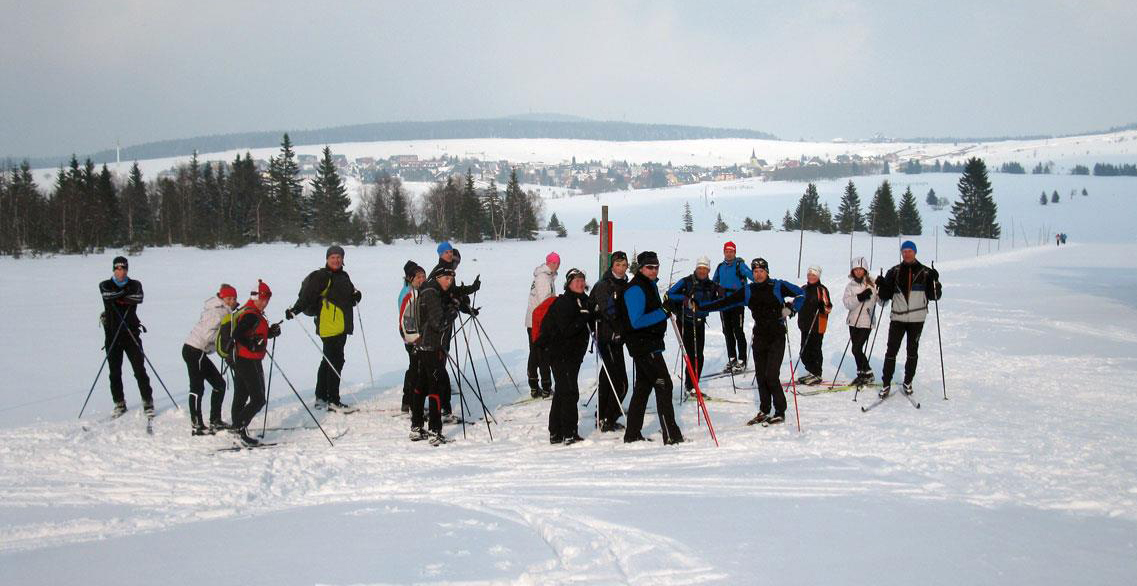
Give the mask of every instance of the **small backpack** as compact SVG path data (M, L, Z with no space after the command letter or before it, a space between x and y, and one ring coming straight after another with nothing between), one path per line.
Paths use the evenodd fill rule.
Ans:
M235 312L228 312L222 317L215 341L215 349L218 355L224 360L228 362L232 361L235 348L235 343L234 334L237 323L244 314L246 310L242 309Z
M532 322L531 342L536 344L540 337L542 323L550 307L557 298L557 296L553 296L548 298L537 306L533 311Z

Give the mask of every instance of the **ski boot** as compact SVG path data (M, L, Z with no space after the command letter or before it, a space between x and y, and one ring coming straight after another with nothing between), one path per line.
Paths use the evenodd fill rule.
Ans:
M155 415L155 409L152 401L145 401L143 405L143 409L145 414L148 419L153 419Z
M625 444L626 443L631 443L643 441L653 441L650 439L645 437L641 434L637 434L633 436L625 436L623 440Z
M429 444L436 447L449 442L443 435L441 431L429 431Z
M446 424L454 424L459 423L460 419L451 412L441 414L441 421Z
M229 423L225 422L219 418L215 419L211 418L209 425L208 431L211 436L221 431L225 431L230 429L231 425Z
M822 377L818 375L810 373L804 377L804 381L800 380L798 382L807 386L814 386L820 384L822 381Z
M120 417L127 412L127 408L125 402L116 402L114 409L112 413L112 420Z
M577 433L575 431L572 435L564 437L563 442L564 445L571 445L578 442L583 441L584 438Z
M237 430L237 434L242 444L243 444L247 447L255 447L260 445L260 442L254 438L248 435L246 427L243 427Z
M759 411L756 416L755 416L746 423L746 425L750 426L763 423L769 416L765 413Z
M775 414L767 418L762 424L765 427L773 425L780 424L784 423L785 419L784 415Z
M541 397L543 398L547 398L551 397L553 393L553 389L551 388L543 388L541 391Z
M914 391L911 383L902 383L902 390L905 395L912 395Z
M530 394L531 398L536 399L541 397L541 391L536 387L532 387L530 391Z
M722 370L722 374L727 374L736 373L736 366L738 362L737 359L730 359L726 364Z
M429 439L428 433L421 427L412 427L410 431L409 439L413 442Z
M882 387L878 393L878 397L882 400L887 398L891 391L891 384L885 383Z
M329 403L325 400L321 398L317 398L313 404L313 408L317 410L327 410Z
M675 435L677 436L665 438L664 445L675 445L680 444L685 442L685 439L680 435Z
M733 374L740 374L745 372L747 367L746 362L744 361L734 360Z
M327 411L344 414L350 414L356 412L357 408L346 404L341 401L337 400L335 401L329 401L327 404Z

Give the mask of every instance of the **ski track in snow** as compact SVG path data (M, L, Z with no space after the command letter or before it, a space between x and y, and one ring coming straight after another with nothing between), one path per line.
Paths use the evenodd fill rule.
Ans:
M98 423L50 420L0 430L0 559L232 520L265 518L335 504L357 507L343 515L382 519L411 518L433 508L454 508L435 528L464 544L416 570L416 582L466 583L456 572L464 557L485 554L500 575L485 582L523 584L605 583L624 584L739 583L762 562L728 568L715 561L714 529L663 526L661 519L639 516L652 502L685 503L730 517L713 503L912 502L936 506L962 503L995 513L1022 507L1080 519L1117 519L1131 529L1137 521L1137 446L1132 425L1137 399L1124 382L1137 376L1135 310L1087 292L1048 285L1039 274L1071 265L1092 266L1108 253L1104 266L1129 266L1137 246L1089 245L1059 249L1041 247L937 263L946 284L941 308L949 401L942 401L934 311L924 331L916 383L919 411L898 397L863 415L849 392L798 397L803 432L797 433L792 395L786 425L766 429L742 425L754 412L755 390L742 385L734 396L729 377L707 382L708 395L749 403L708 402L721 446L716 450L689 401L676 408L688 444L663 447L651 401L644 431L657 441L625 446L617 434L600 434L592 425L593 404L580 410L583 442L570 447L546 444L547 401L509 405L519 397L490 353L498 390L483 381L487 400L499 422L490 443L483 423L447 426L446 435L458 441L438 448L406 440L408 420L392 414L401 386L402 349L375 340L390 333L373 324L372 353L380 357L377 386L361 384L358 370L345 381L366 411L348 416L318 413L329 436L348 432L330 449L318 429L270 432L267 439L282 445L257 451L216 452L232 443L228 437L190 438L184 412L173 412L159 385L154 392L161 410L150 437L136 408L119 420ZM307 414L276 377L268 420L271 426L311 426ZM848 337L842 321L833 320L823 345L827 377L840 358ZM715 317L707 326L706 373L720 369L726 355ZM518 381L522 381L524 351L496 340ZM496 318L484 317L491 332L507 331L519 323L513 306ZM596 379L594 357L587 354L581 373L582 404ZM545 553L520 553L504 537L520 534ZM182 373L167 369L179 402L184 403ZM879 377L886 335L881 332L872 362ZM1132 575L1133 563L1109 558L1106 567ZM841 266L847 248L824 252L829 265ZM840 272L826 280L836 297L845 285ZM312 350L299 333L291 335L308 363ZM694 235L700 249L711 249L720 238ZM783 539L796 539L783 528L762 527ZM775 274L783 274L790 255L783 254ZM668 364L674 359L674 339L668 337ZM875 398L870 390L860 394L860 405ZM790 332L796 358L799 334ZM128 400L135 387L126 373ZM853 370L847 356L842 379ZM663 509L647 517L671 516Z

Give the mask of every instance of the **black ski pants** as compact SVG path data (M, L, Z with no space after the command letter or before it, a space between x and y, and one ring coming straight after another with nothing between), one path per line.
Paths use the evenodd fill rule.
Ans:
M823 361L822 345L824 334L814 331L811 333L809 329L800 330L801 334L801 342L800 349L801 363L810 374L821 376Z
M624 343L620 341L601 342L598 346L599 355L603 365L598 386L598 409L600 419L614 424L622 415L621 406L628 392L628 380L625 363L624 352Z
M414 389L416 384L417 370L417 354L412 344L403 344L408 355L408 366L404 375L402 399L401 403L403 407L410 408L414 393Z
M415 378L414 397L411 402L411 428L421 428L424 423L424 401L429 404L429 431L441 433L442 428L441 415L441 395L444 393L448 395L450 391L448 379L445 373L445 353L440 350L430 350L426 351L416 351L415 363L418 371Z
M236 357L233 364L234 382L234 392L231 407L232 426L236 429L245 428L250 424L256 415L265 406L265 379L261 360L249 359Z
M907 336L906 349L907 353L904 371L904 384L911 384L917 367L919 342L925 322L903 322L892 320L889 326L887 349L882 372L882 383L886 385L890 384L896 365L896 357L900 348L901 341Z
M578 433L578 416L577 405L579 401L579 394L578 377L583 357L568 356L555 358L550 361L555 380L555 390L550 407L548 428L551 437L560 438L575 437Z
M343 371L345 360L344 351L348 334L339 335L322 338L323 346L323 355L320 360L315 393L317 399L332 403L340 403L340 387L341 379L340 375Z
M225 379L203 351L187 344L183 344L182 357L186 364L189 378L189 406L191 421L195 423L204 423L202 409L204 390L204 383L208 382L212 388L210 421L215 421L220 419L226 387Z
M728 358L732 360L737 359L746 364L747 359L747 345L744 328L745 307L739 307L721 312L722 326L727 348Z
M705 320L701 319L691 320L684 319L678 321L687 358L690 362L697 378L701 380L701 376L704 360L705 328ZM688 391L694 390L694 382L691 378L690 374L684 365L683 372L684 388Z
M529 352L527 366L527 372L530 391L539 389L549 391L553 390L553 381L551 377L551 369L548 358L545 351L533 343L532 338L532 328L527 328L527 339L529 342Z
M849 326L852 353L856 362L858 372L872 371L869 360L865 352L870 336L872 330L869 328L862 328Z
M123 355L125 354L130 364L137 382L142 401L146 404L152 404L152 389L146 369L144 353L141 343L139 332L123 327L118 336L107 348L107 361L109 369L109 379L113 401L117 404L125 402L123 389L122 374Z
M786 339L784 330L776 330L772 332L764 332L761 336L756 329L753 335L753 344L755 375L758 385L760 401L759 409L763 413L784 416L787 406L785 394L780 381L780 371L786 348ZM771 413L771 406L775 409Z
M672 403L673 382L661 352L641 356L633 357L636 381L633 389L628 411L625 433L625 441L635 439L641 436L644 417L649 396L654 389L655 394L657 413L660 419L660 426L665 442L682 440L682 434L676 420Z

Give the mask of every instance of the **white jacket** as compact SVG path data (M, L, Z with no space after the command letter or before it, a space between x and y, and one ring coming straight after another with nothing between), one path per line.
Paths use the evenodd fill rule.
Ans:
M849 312L846 319L847 325L859 328L867 329L872 327L874 311L873 305L878 299L875 287L870 287L866 281L860 283L851 278L843 294L843 303ZM863 302L857 300L857 296L867 288L872 290L871 298Z
M543 263L534 269L534 278L530 289L524 323L526 328L532 328L532 317L534 309L544 301L550 297L556 296L555 280L558 273L550 269L547 264Z
M205 300L202 312L198 322L193 328L184 343L207 354L214 353L216 336L222 319L229 311L228 307L216 295Z

